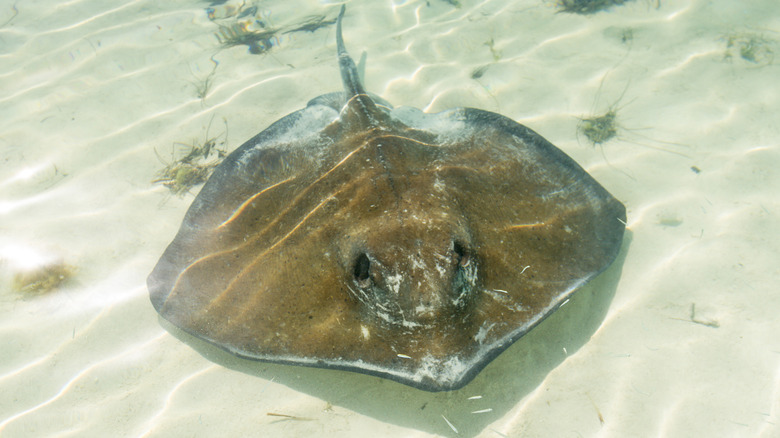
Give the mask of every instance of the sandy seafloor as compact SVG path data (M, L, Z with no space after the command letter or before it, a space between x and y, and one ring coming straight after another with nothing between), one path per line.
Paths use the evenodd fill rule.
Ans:
M736 1L718 0L637 1L589 16L558 13L552 1L462 0L460 8L443 1L350 1L345 19L345 39L353 57L367 51L366 86L390 102L436 112L460 105L498 112L534 129L571 156L627 206L630 243L594 318L560 311L486 368L471 385L453 393L427 393L382 379L345 372L235 361L212 353L212 362L164 329L149 301L144 280L175 233L199 186L180 198L153 182L163 159L183 150L175 142L189 143L216 136L230 150L317 95L341 89L335 58L335 27L282 36L268 54L251 56L245 46L220 49L203 2L99 1L89 0L0 3L0 333L0 437L366 437L476 436L481 437L780 437L780 122L780 9L775 0ZM14 291L12 277L25 266L55 259L74 267L75 276L61 287L44 295ZM263 1L259 8L277 27L297 22L312 14L337 15L337 2L308 0ZM597 147L576 131L581 117L616 110L618 136ZM198 98L196 84L213 70L212 56L219 63L205 99ZM473 70L488 65L480 79L471 78Z

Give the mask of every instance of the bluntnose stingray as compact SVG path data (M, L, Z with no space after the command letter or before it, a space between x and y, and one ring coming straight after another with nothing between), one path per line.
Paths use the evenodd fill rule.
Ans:
M342 39L343 6L337 24L338 56L344 91L316 97L304 108L281 119L232 152L216 170L189 208L178 233L147 280L152 303L161 316L181 329L241 357L272 362L349 370L384 377L428 391L452 390L467 384L485 365L561 305L573 293L611 264L619 251L625 228L625 207L569 157L532 130L496 113L462 107L431 115L409 107L394 108L365 91Z

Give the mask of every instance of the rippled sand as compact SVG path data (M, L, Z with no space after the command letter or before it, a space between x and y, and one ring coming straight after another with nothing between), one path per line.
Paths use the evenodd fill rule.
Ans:
M282 36L266 55L250 55L245 45L221 50L202 2L104 2L79 0L0 3L0 437L79 436L253 436L402 437L457 436L500 437L625 436L780 436L780 201L780 151L779 20L775 0L739 1L635 1L589 16L557 13L553 1L462 1L459 8L443 0L350 2L344 22L346 43L354 58L367 51L366 87L393 103L435 112L462 105L498 112L531 127L569 154L627 206L631 239L616 287L601 304L607 316L588 321L588 311L563 309L483 371L474 382L456 393L429 394L381 379L343 372L241 362L208 349L210 361L163 329L149 300L144 280L175 233L198 188L180 198L152 181L181 146L215 137L230 150L318 94L340 90L333 27ZM280 27L320 13L334 18L339 6L333 1L263 2L259 11ZM582 118L616 111L617 137L593 146L578 129ZM49 292L19 291L17 274L26 267L60 262ZM202 100L198 89L208 77L212 84ZM583 321L592 329L578 331L571 321Z

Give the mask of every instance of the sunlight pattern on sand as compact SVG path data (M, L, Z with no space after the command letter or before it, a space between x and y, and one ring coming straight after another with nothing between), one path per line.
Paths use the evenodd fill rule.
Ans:
M778 64L780 33L775 1L734 2L729 0L631 1L591 15L559 13L555 0L426 0L349 2L343 35L355 59L366 50L365 87L392 103L438 112L455 107L474 107L500 113L534 129L570 155L628 207L628 226L632 235L616 290L608 293L586 291L488 366L471 385L453 393L426 394L375 378L334 371L249 363L172 336L163 327L150 303L145 281L200 187L175 195L155 181L168 160L181 159L193 145L215 138L229 151L317 95L340 90L333 27L278 34L257 44L222 47L215 34L242 36L241 29L268 27L290 30L313 16L336 17L340 3L326 0L229 1L208 19L208 2L48 1L0 3L0 427L1 437L56 436L319 436L323 437L542 436L780 436L780 306L778 258L780 251L780 145ZM615 135L595 145L578 128L583 120L614 111ZM578 331L574 321L593 328L591 337L561 335ZM590 314L588 305L602 305L605 314ZM31 268L37 277L20 277Z

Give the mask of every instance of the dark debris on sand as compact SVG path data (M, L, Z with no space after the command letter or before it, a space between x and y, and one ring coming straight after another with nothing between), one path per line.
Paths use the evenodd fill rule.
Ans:
M558 0L557 4L561 12L575 13L584 15L591 14L605 10L615 5L620 5L632 0Z

